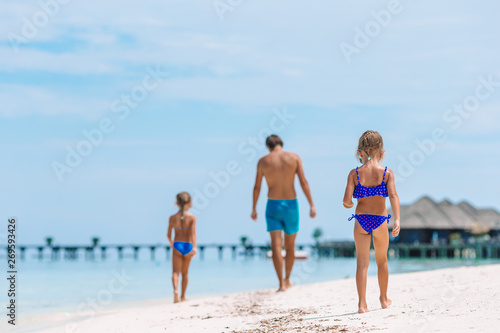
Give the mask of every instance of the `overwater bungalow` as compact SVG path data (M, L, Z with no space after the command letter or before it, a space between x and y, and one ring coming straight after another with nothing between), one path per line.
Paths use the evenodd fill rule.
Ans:
M438 203L426 196L410 205L401 205L401 219L402 223L400 236L393 240L393 242L405 244L433 244L437 245L456 244L461 244L473 242L479 237L500 241L500 213L494 209L479 209L464 201L457 204L454 204L447 200ZM394 221L392 218L388 228L392 231ZM388 213L392 214L392 210Z

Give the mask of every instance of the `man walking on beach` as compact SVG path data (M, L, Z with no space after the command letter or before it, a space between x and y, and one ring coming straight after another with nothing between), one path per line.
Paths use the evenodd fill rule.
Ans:
M263 176L265 177L269 188L266 212L267 231L270 232L273 262L279 281L279 291L284 291L292 286L290 278L295 259L295 241L299 226L299 213L297 197L294 185L296 174L299 178L300 184L310 205L310 215L312 219L316 216L316 212L308 183L306 179L300 157L296 154L283 150L283 142L277 135L272 135L267 138L266 143L270 153L258 161L257 174L253 196L253 210L251 216L253 220L257 220L256 206L260 193ZM283 245L282 230L284 234L284 245L286 251L285 264L285 277L283 280L283 258L281 253Z

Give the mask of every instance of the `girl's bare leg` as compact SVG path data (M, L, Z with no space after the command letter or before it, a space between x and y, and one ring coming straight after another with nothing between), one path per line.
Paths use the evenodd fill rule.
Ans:
M389 234L388 230L387 223L385 223L373 231L375 253L376 255L376 260L378 268L378 278L380 290L380 300L382 308L386 308L390 306L392 302L387 296L389 273L387 261L387 255L389 244Z
M188 283L188 273L190 262L192 258L192 256L188 255L183 257L182 258L182 269L181 274L182 272L182 288L181 301L184 302L188 300L185 297L187 287Z
M361 313L369 312L366 299L367 272L369 265L369 254L371 242L371 235L367 234L356 221L354 231L354 236L356 248L357 263L356 280L358 295L359 299L358 308L358 312Z
M172 256L172 263L173 267L172 280L174 292L174 303L180 303L178 287L179 281L179 274L181 274L182 266L182 257L180 254L176 253L175 249L174 252Z

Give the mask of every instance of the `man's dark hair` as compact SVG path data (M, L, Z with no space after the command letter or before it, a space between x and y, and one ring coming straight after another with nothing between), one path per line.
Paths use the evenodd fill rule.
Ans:
M279 145L282 147L284 146L283 142L279 136L275 135L270 135L266 140L266 146L269 147L270 150L274 150L275 147Z

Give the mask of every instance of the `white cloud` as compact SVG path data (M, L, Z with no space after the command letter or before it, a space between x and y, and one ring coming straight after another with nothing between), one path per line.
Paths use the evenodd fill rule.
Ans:
M300 71L295 69L286 69L282 72L287 76L294 77L299 77L303 75L304 74Z
M87 117L94 118L100 115L105 111L107 111L108 105L98 100L94 100L80 96L72 96L64 94L62 95L53 90L46 89L41 87L22 85L12 85L0 84L0 99L2 103L0 110L0 116L9 117L21 116L36 113L48 116L52 116L62 114L78 114ZM85 99L85 104L81 101Z
M90 3L74 2L67 4L32 41L33 45L15 55L7 43L0 47L0 71L31 73L35 78L39 72L76 75L83 80L89 75L116 77L117 86L124 76L133 76L146 65L157 64L182 72L169 81L162 93L165 99L182 99L234 104L283 104L300 103L331 107L341 104L392 105L420 105L432 107L444 100L454 100L457 93L480 75L495 68L500 51L496 44L471 37L484 34L484 27L476 27L484 10L489 18L491 9L479 8L471 15L468 6L458 6L450 1L434 4L432 12L422 4L406 3L406 12L394 18L390 26L348 65L339 50L338 44L355 36L354 28L371 20L370 12L387 7L387 1L347 3L337 6L328 1L320 1L313 5L299 1L256 2L246 3L230 13L224 22L219 21L210 1L192 4L178 1L150 1L146 3L127 3L111 1L100 4L98 12ZM42 102L36 108L21 101L24 91L10 92L10 108L18 112L50 114L69 112L88 113L86 95L68 97L64 92L51 91L52 97L34 97ZM7 31L19 30L22 17L32 15L38 5L31 6L9 3L6 9L15 15L3 14L0 26ZM53 105L54 100L75 100L79 107L71 107L72 112ZM459 32L468 31L468 37L461 41L458 34L449 37L449 24ZM50 51L54 43L63 45L61 50ZM108 95L92 96L97 100L108 100ZM420 45L433 45L426 48Z

